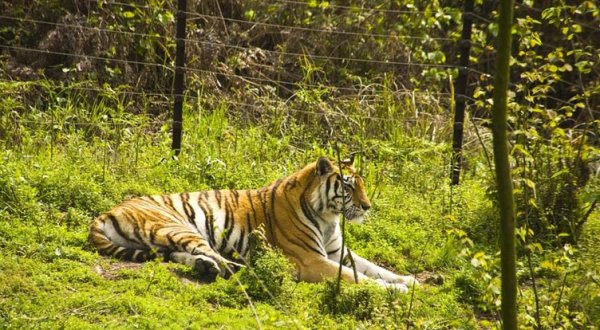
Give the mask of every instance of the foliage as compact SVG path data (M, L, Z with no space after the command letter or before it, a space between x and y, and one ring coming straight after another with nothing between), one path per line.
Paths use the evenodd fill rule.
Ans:
M252 247L252 251L246 260L248 266L239 272L240 282L244 284L247 294L254 300L268 302L276 306L287 307L294 299L294 293L295 285L293 277L293 273L294 269L286 257L278 250L267 245L264 238L264 232L262 235L254 231L249 239Z
M343 2L235 1L191 2L188 11L188 64L182 151L175 159L170 150L169 98L161 94L171 86L174 45L174 1L135 2L118 6L109 1L0 2L1 13L21 20L0 19L0 250L0 324L8 328L112 328L215 327L388 328L409 326L417 329L498 328L499 258L497 252L497 211L492 171L484 151L490 143L486 120L489 116L496 24L493 2L477 2L471 61L472 103L465 141L465 178L460 187L448 187L451 92L456 44L462 19L459 2L369 2L352 0ZM543 3L527 1L516 7L510 100L509 134L518 214L519 323L524 328L594 328L600 324L600 258L598 195L598 41L598 6L590 0L574 4L556 0ZM416 273L423 285L405 296L369 285L344 285L339 293L329 284L292 283L288 265L276 250L265 249L250 261L251 266L229 279L202 284L188 267L164 263L128 264L100 257L87 244L87 225L91 219L129 196L220 188L254 188L288 174L320 155L334 155L334 144L346 152L359 151L356 160L374 206L363 226L348 226L348 243L357 253L401 274ZM7 47L22 47L44 51L36 52Z
M320 304L325 312L333 314L345 314L350 315L359 320L371 320L381 313L381 309L385 308L388 304L386 292L376 285L378 284L372 283L357 285L351 285L344 283L338 292L336 281L330 280L325 283L323 292L320 298ZM394 301L393 297L398 295L390 291L389 301Z
M513 31L515 50L512 57L512 71L509 98L509 140L511 144L518 222L526 231L531 230L533 239L544 244L576 243L598 191L584 192L591 175L591 169L598 161L598 121L593 109L597 108L600 90L596 86L600 75L588 67L595 60L593 53L599 46L596 38L590 37L597 28L592 22L598 22L599 8L593 2L583 1L574 6L560 1L554 1L539 8L527 2L518 7ZM491 79L486 78L474 91L478 111L488 112L491 107ZM487 30L480 24L481 33L474 33L482 48L475 47L475 54L479 57L486 55L480 51L487 46L489 39L497 34L497 26L489 25Z

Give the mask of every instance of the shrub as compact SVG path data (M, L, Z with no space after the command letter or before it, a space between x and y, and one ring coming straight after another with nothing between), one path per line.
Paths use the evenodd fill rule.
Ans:
M248 266L239 272L239 280L244 286L248 294L252 299L271 303L277 305L288 306L293 297L293 292L296 284L293 277L293 267L282 252L267 245L260 226L259 229L250 234L250 238L251 252L246 261Z
M390 300L397 296L391 291L391 296L377 284L368 282L359 284L349 284L342 281L338 290L336 278L325 282L319 300L320 307L324 312L335 315L348 315L352 316L357 320L372 320L378 316L383 310L386 310Z

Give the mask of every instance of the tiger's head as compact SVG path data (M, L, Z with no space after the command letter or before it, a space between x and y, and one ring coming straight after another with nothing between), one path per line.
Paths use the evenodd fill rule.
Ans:
M342 161L341 169L326 158L322 157L315 163L316 182L316 186L311 199L314 208L323 215L323 219L337 219L340 214L343 214L346 219L354 223L361 223L364 219L364 215L371 206L369 199L365 190L363 179L356 173L352 166L352 160Z

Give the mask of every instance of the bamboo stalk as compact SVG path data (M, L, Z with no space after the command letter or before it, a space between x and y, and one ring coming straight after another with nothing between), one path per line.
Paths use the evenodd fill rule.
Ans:
M500 216L500 240L502 281L501 290L502 301L501 306L501 314L504 329L517 329L517 287L515 241L515 216L512 180L508 155L507 126L507 94L509 78L511 47L511 30L513 18L513 0L503 0L500 4L500 14L498 20L499 30L496 48L498 52L494 85L492 117L493 145Z

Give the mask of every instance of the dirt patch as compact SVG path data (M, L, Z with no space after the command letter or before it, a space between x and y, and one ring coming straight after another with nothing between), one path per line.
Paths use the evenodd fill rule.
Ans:
M441 274L434 273L434 272L425 271L414 275L416 278L421 284L436 285L441 285L444 283L445 279Z
M140 263L124 261L116 261L106 265L96 265L93 269L97 274L108 280L116 280L122 277L119 273L123 270L136 270L143 267L145 263ZM201 276L188 269L182 269L186 267L173 263L165 262L163 263L169 272L170 272L184 284L201 285L215 281L214 275L212 278Z
M103 267L102 265L96 265L93 269L96 273L106 279L110 280L114 280L119 278L118 272L124 269L139 269L144 265L140 263L128 262L116 262L111 264L107 267Z

